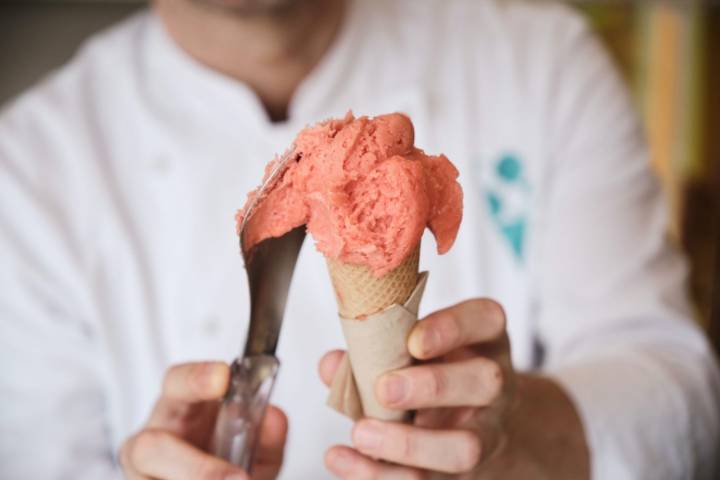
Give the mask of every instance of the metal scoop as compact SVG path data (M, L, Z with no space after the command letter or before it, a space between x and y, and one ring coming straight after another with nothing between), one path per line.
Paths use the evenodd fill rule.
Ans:
M212 442L211 449L214 454L250 472L261 425L279 366L275 353L284 314L289 287L299 252L305 237L305 226L298 227L280 237L267 239L248 249L245 240L245 232L252 219L253 214L265 195L282 176L290 163L299 159L292 147L279 160L248 206L239 231L240 245L248 279L250 294L250 318L249 329L243 356L232 363L230 385L219 411Z

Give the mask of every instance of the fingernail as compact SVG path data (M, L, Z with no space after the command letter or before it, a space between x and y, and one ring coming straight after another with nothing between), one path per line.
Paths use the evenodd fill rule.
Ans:
M353 461L352 457L346 452L342 451L333 452L330 456L329 462L331 469L338 473L343 473L347 472L351 469Z
M422 358L424 353L424 343L425 329L422 324L417 324L411 333L408 339L408 349L412 356L416 358Z
M439 341L438 335L435 329L428 326L426 327L420 326L420 331L416 330L416 334L410 337L409 348L417 358L425 359L432 355L437 348Z
M381 390L385 401L390 404L396 404L401 402L405 398L407 389L407 381L404 376L397 374L390 374L382 378Z
M381 445L381 430L373 421L367 420L358 424L353 435L353 439L356 447L362 450L376 450Z
M197 388L201 389L205 389L211 376L212 369L209 363L205 362L197 366L193 374L191 380Z
M218 374L219 370L219 362L205 362L200 368L196 375L196 385L203 391L211 390L214 391L221 387L221 382L224 386L225 379Z

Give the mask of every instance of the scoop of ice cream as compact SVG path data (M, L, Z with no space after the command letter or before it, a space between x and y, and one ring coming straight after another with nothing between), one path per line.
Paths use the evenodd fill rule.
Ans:
M454 243L462 216L462 191L457 179L458 171L444 155L432 156L415 147L413 125L406 115L395 113L371 118L354 116L350 113L343 119L331 120L306 128L299 133L294 143L298 160L290 165L256 207L245 231L245 242L248 248L267 238L279 236L304 223L314 239L318 250L331 259L347 263L368 266L378 278L401 264L419 242L425 228L430 228L436 239L439 254L445 253ZM237 215L238 227L242 222L247 204ZM266 170L266 177L272 169L272 161Z

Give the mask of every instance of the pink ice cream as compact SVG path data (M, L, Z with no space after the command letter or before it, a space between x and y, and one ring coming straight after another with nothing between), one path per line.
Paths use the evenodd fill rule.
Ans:
M445 155L428 155L414 146L414 130L410 119L403 114L395 113L372 118L362 117L356 118L349 112L344 119L330 120L302 130L294 142L299 161L292 163L255 210L246 230L245 242L249 248L266 238L279 236L305 223L318 248L326 257L346 263L368 266L378 278L399 266L417 245L426 226L432 231L436 239L438 253L442 254L450 249L457 235L462 215L462 191L457 179L458 171ZM239 227L248 204L236 216ZM266 170L266 176L272 167L272 162Z

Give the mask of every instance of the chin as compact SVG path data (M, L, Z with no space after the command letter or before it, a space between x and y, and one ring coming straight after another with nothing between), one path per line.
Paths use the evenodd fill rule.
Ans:
M270 14L285 10L294 6L311 1L309 0L191 0L195 3L222 9L241 14Z

